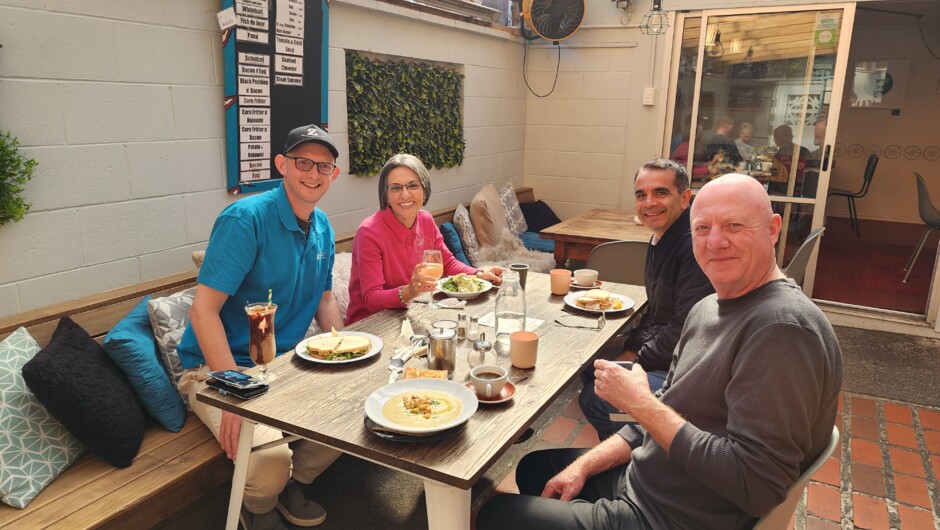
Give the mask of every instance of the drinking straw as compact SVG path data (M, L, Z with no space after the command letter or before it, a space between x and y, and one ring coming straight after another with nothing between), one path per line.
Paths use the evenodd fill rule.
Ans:
M272 304L273 289L269 289L268 292L268 303L267 307L269 310Z

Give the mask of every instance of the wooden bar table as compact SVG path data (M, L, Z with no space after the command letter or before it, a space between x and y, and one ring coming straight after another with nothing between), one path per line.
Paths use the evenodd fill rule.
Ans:
M267 367L278 376L266 394L248 401L221 395L211 388L198 393L199 401L242 416L243 420L230 500L227 529L235 530L242 499L254 424L261 423L424 480L430 530L468 530L470 523L471 487L548 407L606 341L633 319L647 301L643 287L606 282L603 288L635 300L633 309L607 313L607 325L601 330L578 329L559 326L554 319L572 313L596 317L566 307L561 296L551 296L549 275L529 272L526 291L527 317L544 321L535 330L540 336L536 368L524 370L511 367L508 356L499 356L499 364L508 369L517 389L512 400L497 405L483 404L454 437L428 443L405 443L383 440L364 427L364 404L369 395L388 383L388 367L404 316L410 318L416 334L426 332L435 319L456 319L457 311L413 303L409 310L384 310L346 328L380 336L386 345L381 353L361 362L333 365L309 362L291 352L279 356ZM464 309L469 315L484 315L495 310L495 288L470 301ZM458 344L454 381L463 384L468 380L467 354L472 341L466 340ZM426 367L425 359L411 359L409 366ZM480 326L490 340L496 335L492 327Z
M610 209L594 209L579 216L569 219L540 231L540 237L555 240L554 256L557 268L563 268L567 259L587 260L593 248L600 244L612 241L627 240L649 241L653 233L647 227L634 223L634 214L622 210Z

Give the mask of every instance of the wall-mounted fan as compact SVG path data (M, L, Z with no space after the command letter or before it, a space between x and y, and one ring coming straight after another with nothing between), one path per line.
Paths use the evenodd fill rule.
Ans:
M522 17L527 20L533 31L541 38L556 42L566 39L575 33L582 23L585 12L584 0L523 0Z

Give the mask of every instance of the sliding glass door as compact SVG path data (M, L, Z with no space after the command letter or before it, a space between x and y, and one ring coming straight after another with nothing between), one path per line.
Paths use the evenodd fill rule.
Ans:
M760 181L770 193L774 208L784 218L784 228L778 248L778 263L785 266L812 229L823 226L829 171L842 97L855 4L835 4L805 8L771 8L705 11L678 14L672 49L670 101L663 155L685 164L691 174L693 191L719 175L733 172L747 174ZM815 251L803 287L812 293Z

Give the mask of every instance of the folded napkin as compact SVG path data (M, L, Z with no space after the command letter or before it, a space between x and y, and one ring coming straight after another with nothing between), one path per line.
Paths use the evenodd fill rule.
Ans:
M490 327L495 327L495 312L489 312L479 318L479 325ZM541 325L545 321L531 317L526 317L526 331L533 331Z
M436 301L437 307L456 309L462 308L466 306L466 300L460 300L453 298L445 298L444 300Z

